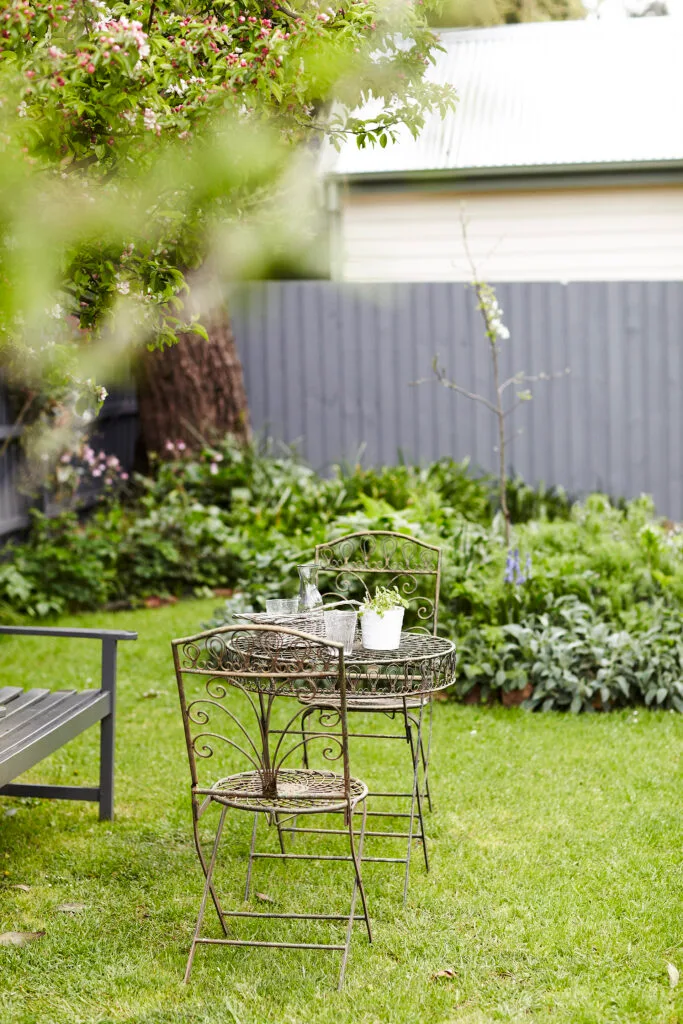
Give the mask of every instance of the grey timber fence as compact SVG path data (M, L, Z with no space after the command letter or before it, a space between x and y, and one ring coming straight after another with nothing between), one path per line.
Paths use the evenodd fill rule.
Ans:
M356 286L325 281L255 283L233 296L233 324L244 367L254 429L300 447L302 454L315 468L326 472L335 463L360 459L367 465L405 461L425 462L446 454L491 471L495 466L495 425L489 412L431 382L412 387L410 382L431 376L431 362L436 353L449 374L467 389L488 393L491 368L472 289L458 283ZM509 449L509 466L531 483L559 484L577 496L596 489L627 498L651 492L661 514L683 520L683 282L597 283L502 283L496 288L512 338L503 343L503 373L556 374L569 367L570 375L533 384L534 400L521 406L510 420L515 436ZM136 396L130 392L115 392L104 404L94 442L131 466L137 434ZM27 523L27 500L19 491L20 449L16 438L0 463L0 537L22 528ZM0 389L0 443L13 429L6 394Z
M355 286L330 282L280 282L253 285L235 300L234 325L244 366L254 426L286 442L298 442L305 457L319 470L362 453L364 464L394 463L400 458L421 463L446 454L490 470L495 467L495 425L490 412L432 382L413 387L411 381L429 377L435 353L450 375L468 390L490 393L490 362L472 289L458 283ZM569 367L571 375L533 384L533 401L523 404L510 420L516 435L509 449L509 466L531 483L559 484L577 496L596 489L627 498L651 492L662 515L683 519L683 283L502 283L496 288L512 338L503 343L503 373L556 374Z

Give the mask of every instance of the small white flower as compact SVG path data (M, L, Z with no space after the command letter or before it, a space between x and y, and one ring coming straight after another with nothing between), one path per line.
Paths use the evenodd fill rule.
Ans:
M130 282L126 280L122 280L117 282L117 290L121 295L125 295L129 294L130 290Z

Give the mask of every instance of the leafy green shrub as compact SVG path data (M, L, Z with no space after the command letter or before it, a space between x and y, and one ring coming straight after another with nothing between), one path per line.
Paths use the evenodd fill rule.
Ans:
M463 677L458 684L459 694L464 695L478 685L483 700L497 690L523 690L529 683L532 692L525 704L529 709L587 711L637 703L683 711L683 613L660 604L650 611L648 624L634 622L631 630L619 629L597 617L589 606L572 597L550 602L546 613L530 617L523 622L485 628L481 633L466 636L460 653L465 663Z
M564 495L512 482L512 501L522 521L514 527L512 550L507 551L500 517L492 515L490 479L472 474L467 464L443 459L428 467L338 468L330 478L319 477L292 454L261 445L241 446L230 439L192 455L177 445L149 477L137 477L125 500L112 494L84 521L69 511L52 519L36 514L26 542L6 546L0 568L0 604L15 614L39 616L140 600L155 594L179 594L219 587L236 590L242 603L262 610L268 597L292 595L297 591L296 565L311 559L316 542L362 529L391 529L440 545L443 552L440 629L458 640L459 696L476 689L482 699L531 686L527 707L581 710L637 702L683 710L683 668L680 639L683 608L683 532L658 519L649 497L617 505L598 493L570 506ZM233 599L215 621L225 621L233 609Z

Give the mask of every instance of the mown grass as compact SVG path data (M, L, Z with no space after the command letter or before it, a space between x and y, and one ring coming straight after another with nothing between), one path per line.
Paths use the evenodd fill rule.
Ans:
M188 776L168 640L194 631L211 613L214 602L202 601L142 612L82 616L67 622L138 629L141 640L120 648L117 757L117 820L100 824L95 806L5 799L0 802L0 931L45 931L45 937L22 948L0 948L0 1021L4 1024L264 1024L415 1024L477 1024L490 1021L617 1022L676 1022L683 1019L683 986L670 988L667 962L683 970L683 883L680 803L683 720L674 714L642 712L574 717L441 704L436 707L433 779L436 808L430 819L432 870L428 876L415 855L408 905L402 908L400 869L368 864L365 873L376 936L372 948L357 929L343 993L336 993L337 955L200 948L190 986L180 984L202 883L190 832ZM97 644L13 639L0 643L0 679L28 686L54 686L98 678ZM256 869L255 889L274 900L273 908L343 906L349 893L347 864L290 866L261 862ZM61 782L96 778L97 732L93 730L30 773L35 780ZM403 744L364 744L354 752L355 773L386 786L397 780L406 757ZM240 904L250 819L232 818L219 882L228 900ZM71 914L56 909L64 902L83 903L85 910Z

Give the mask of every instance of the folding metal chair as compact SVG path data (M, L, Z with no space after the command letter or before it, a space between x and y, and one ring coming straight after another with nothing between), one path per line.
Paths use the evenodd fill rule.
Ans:
M328 583L322 596L341 599L362 598L367 590L376 585L396 586L409 605L406 615L406 630L436 635L437 631L441 572L441 549L409 536L389 531L364 531L346 535L316 547L315 560L319 567L319 577ZM371 798L409 798L411 807L406 811L368 810L368 817L408 820L408 831L367 832L369 836L408 839L406 853L401 859L363 855L363 861L392 861L405 864L403 901L407 899L412 843L421 839L426 871L430 870L424 816L424 804L433 809L428 774L432 732L432 699L423 695L403 696L377 693L370 696L349 694L346 704L348 714L357 712L382 716L402 723L402 732L349 733L353 736L406 742L410 756L410 792L370 791ZM308 709L302 720L304 735L308 733L307 723L315 713L322 728L330 724L329 711L339 703L333 698L317 695L308 701ZM304 765L309 766L309 748L304 744ZM427 719L427 739L422 739L425 711ZM415 815L420 827L415 829Z
M369 940L373 941L361 873L361 860L365 833L367 785L350 774L349 765L345 666L342 646L308 634L278 626L244 625L224 627L171 641L191 774L192 817L195 843L205 882L184 979L188 982L198 944L327 950L342 952L339 987L343 984L354 921L364 920ZM213 879L228 809L254 814L244 900L249 896L253 863L257 859L349 861L354 869L349 914L281 913L223 909ZM294 815L317 815L342 812L350 849L349 855L285 853L282 823ZM346 924L345 940L334 943L256 940L229 935L228 921L243 918L339 922ZM290 758L303 744L300 720L306 709L300 698L313 699L327 695L338 699L339 728L333 732L319 732L307 742L322 741L326 762L341 762L339 771L291 767ZM200 843L199 822L215 804L221 810L208 860ZM257 825L261 815L279 834L280 852L257 852L256 846ZM204 916L210 896L225 937L213 938L203 934ZM217 777L220 754L239 770ZM362 814L358 841L354 832L354 816ZM355 909L359 891L364 912L357 916ZM278 709L289 702L284 725Z

